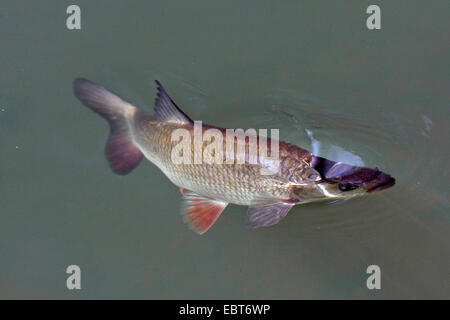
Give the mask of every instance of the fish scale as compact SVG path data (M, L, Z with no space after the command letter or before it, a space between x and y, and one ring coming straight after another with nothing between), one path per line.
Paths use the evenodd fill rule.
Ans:
M248 164L229 164L225 163L219 164L174 164L171 158L172 150L178 142L171 141L171 135L173 131L180 128L188 130L191 137L190 141L191 159L194 159L195 150L202 155L207 146L203 145L197 151L194 145L194 130L192 125L179 125L171 123L155 123L152 118L144 115L137 115L133 137L137 144L144 154L148 154L154 144L161 146L157 153L150 156L151 160L162 170L173 183L179 186L213 198L244 205L250 205L252 200L259 195L269 195L276 191L275 196L284 195L288 198L292 193L292 188L288 183L275 185L276 180L270 176L261 175L261 165ZM213 128L220 130L223 134L223 142L226 138L225 129L218 127L206 126L203 131ZM286 164L294 164L294 161L285 161Z

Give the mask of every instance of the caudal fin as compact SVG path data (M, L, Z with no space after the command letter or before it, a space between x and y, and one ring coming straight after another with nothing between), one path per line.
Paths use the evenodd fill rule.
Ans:
M105 149L105 155L112 169L115 173L124 175L129 173L138 165L142 158L142 154L138 147L134 144L131 136L130 127L134 116L138 109L117 95L106 89L100 85L83 78L76 78L73 83L73 88L75 96L84 104L107 120L110 126L110 132Z

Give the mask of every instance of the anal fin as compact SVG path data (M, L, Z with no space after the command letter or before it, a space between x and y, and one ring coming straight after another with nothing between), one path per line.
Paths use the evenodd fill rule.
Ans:
M203 196L188 190L180 188L183 197L182 202L182 207L181 212L186 223L188 223L191 229L192 229L199 234L205 233L215 222L228 204L229 203L218 200Z

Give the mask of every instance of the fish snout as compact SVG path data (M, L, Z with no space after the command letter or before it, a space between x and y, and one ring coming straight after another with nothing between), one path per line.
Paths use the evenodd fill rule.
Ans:
M354 166L338 162L328 169L325 175L325 179L337 182L340 184L340 189L348 186L348 189L361 188L368 192L378 191L389 188L395 184L395 179L390 175L381 171L377 168L374 169L363 167Z
M395 178L394 178L388 174L381 172L377 177L362 187L368 192L380 191L386 189L395 185Z

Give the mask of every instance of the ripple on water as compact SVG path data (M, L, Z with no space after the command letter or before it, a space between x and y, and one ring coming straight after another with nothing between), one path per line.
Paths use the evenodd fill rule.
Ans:
M428 115L412 112L406 116L396 112L381 113L374 118L367 117L359 112L345 113L336 108L322 107L317 99L299 97L283 91L282 93L270 94L263 100L266 106L263 114L251 119L258 127L280 128L280 139L296 144L311 151L315 154L336 161L341 161L355 165L376 167L396 177L396 186L373 196L349 201L334 201L327 203L307 205L309 210L316 213L303 215L305 228L346 228L366 228L373 224L388 224L392 219L408 216L417 221L427 217L431 211L442 212L441 207L448 206L448 187L442 189L442 184L436 184L436 177L443 174L448 177L447 167L448 151L446 157L430 140L435 139L435 123ZM448 214L440 217L448 220ZM299 207L294 211L302 212Z

